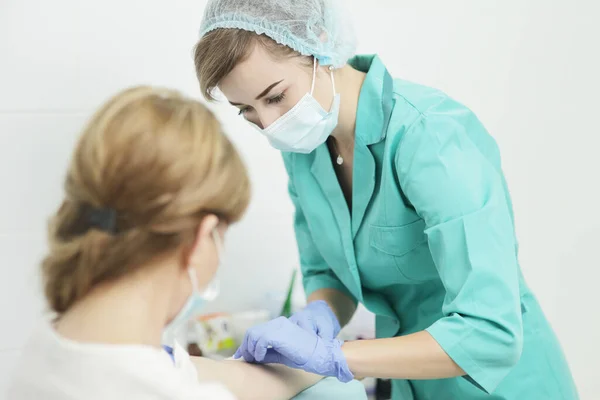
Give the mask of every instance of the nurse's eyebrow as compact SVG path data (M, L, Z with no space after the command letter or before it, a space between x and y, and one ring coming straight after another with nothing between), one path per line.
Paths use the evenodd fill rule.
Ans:
M255 100L259 100L260 99L269 93L268 92L284 80L282 78L282 80L275 82L267 87L267 88L256 97ZM240 106L244 104L240 103L229 101L230 104L234 106Z
M258 100L268 94L270 90L283 81L283 79L281 80L276 82L270 85L262 92L254 99L257 100Z

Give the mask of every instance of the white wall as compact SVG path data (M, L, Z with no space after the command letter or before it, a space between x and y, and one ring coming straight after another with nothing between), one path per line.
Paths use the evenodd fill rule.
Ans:
M360 52L379 53L394 75L442 88L474 109L498 140L503 152L505 169L514 196L523 270L562 341L583 399L599 399L600 387L597 377L600 333L596 297L600 266L597 249L600 243L600 171L597 115L600 104L599 7L593 0L425 1L351 1L345 1L355 16ZM191 53L205 1L196 0L107 0L94 2L71 0L1 0L0 5L0 226L0 392L25 340L43 306L37 280L38 261L44 250L44 222L60 200L63 175L77 132L95 107L113 92L138 82L171 86L198 97ZM232 231L228 244L225 299L219 306L234 310L259 304L266 291L284 288L296 258L291 221L292 208L286 194L286 178L279 155L242 123L228 107L217 104L214 108L246 158L254 184L254 198L248 217Z

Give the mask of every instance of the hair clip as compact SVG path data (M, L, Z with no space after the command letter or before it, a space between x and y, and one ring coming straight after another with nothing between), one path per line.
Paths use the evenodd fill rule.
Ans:
M87 223L89 228L95 228L110 234L115 234L117 230L117 213L115 209L109 208L93 208L88 211Z

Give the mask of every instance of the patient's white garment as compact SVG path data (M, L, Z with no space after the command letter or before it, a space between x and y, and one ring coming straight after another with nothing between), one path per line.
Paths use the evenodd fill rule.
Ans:
M105 400L109 399L148 400L189 400L202 399L231 400L235 398L224 386L217 384L199 383L196 369L185 350L178 345L173 348L173 358L164 350L148 346L138 345L115 345L78 343L60 336L48 321L37 329L24 350L9 388L8 399L15 400Z

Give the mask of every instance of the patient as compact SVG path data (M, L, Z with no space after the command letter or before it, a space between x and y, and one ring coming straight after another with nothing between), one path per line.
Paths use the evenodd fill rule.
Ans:
M289 399L320 381L321 377L279 366L259 366L237 361L217 361L191 358L178 344L171 355L161 348L162 333L175 330L196 314L203 304L216 296L218 287L215 277L221 254L221 244L229 226L241 218L249 202L250 186L246 170L238 154L214 117L204 106L173 91L147 87L137 87L120 93L110 100L95 114L82 133L66 176L65 198L52 220L49 231L49 251L41 264L45 296L52 314L36 331L23 353L9 392L9 399L103 399Z

